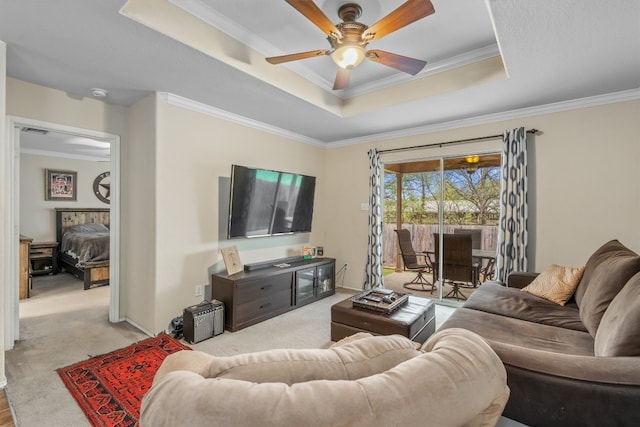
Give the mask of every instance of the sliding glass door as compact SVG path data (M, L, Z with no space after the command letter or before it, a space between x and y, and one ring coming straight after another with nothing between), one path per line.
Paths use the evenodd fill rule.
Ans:
M385 284L400 282L407 291L435 297L442 301L463 302L479 284L491 277L497 241L497 224L499 212L500 177L500 153L486 153L455 156L391 164L385 164L384 239L384 255L386 271ZM414 251L428 254L430 261L423 274L437 286L433 293L424 286L406 285L414 272L404 265L393 230L401 228L409 230Z

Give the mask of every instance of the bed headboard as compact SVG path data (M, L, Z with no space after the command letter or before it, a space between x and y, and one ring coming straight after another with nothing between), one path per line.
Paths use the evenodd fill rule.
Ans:
M100 223L109 226L110 222L110 208L55 208L56 214L56 238L58 242L61 242L63 235L68 226L93 223Z

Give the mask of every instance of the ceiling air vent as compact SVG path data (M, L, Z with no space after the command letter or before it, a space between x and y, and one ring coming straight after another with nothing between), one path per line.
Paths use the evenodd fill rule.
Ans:
M21 131L30 133L34 133L43 135L47 135L49 132L49 131L41 129L30 127L23 127L22 126Z

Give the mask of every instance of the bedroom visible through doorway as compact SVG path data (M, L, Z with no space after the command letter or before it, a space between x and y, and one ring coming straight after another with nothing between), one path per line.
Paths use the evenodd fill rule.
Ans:
M112 213L107 234L111 236L108 246L113 262L107 263L106 274L109 284L106 289L109 295L108 312L109 321L119 321L119 265L117 260L119 252L119 166L120 138L116 135L21 118L9 117L10 136L8 140L10 147L21 154L10 166L13 184L11 191L11 202L14 207L11 221L16 232L16 240L20 240L18 234L31 234L35 242L59 242L55 233L55 208L92 206ZM19 296L17 286L6 288L7 312L5 318L5 349L11 349L15 340L19 339ZM47 187L47 179L52 176L51 172L62 172L61 177L70 176L76 181L72 192L70 184L59 193ZM14 269L5 273L8 283L18 283L18 244L9 253ZM83 282L70 275L71 279L78 281L79 288L83 290ZM109 203L97 196L107 196ZM36 141L31 140L31 134L37 135ZM107 184L108 196L104 187L99 184ZM54 276L43 269L42 274ZM65 200L60 194L74 200ZM30 190L26 195L24 189ZM96 192L94 183L98 188Z

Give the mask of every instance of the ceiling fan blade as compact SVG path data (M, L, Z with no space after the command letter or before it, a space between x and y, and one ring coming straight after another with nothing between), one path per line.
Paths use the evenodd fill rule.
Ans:
M277 64L304 59L310 58L312 57L328 55L330 52L327 48L322 50L318 50L298 53L279 56L265 58L267 62L273 64Z
M384 51L380 50L368 50L365 56L372 61L388 66L412 75L415 75L423 69L427 62L425 61L412 58Z
M338 90L342 89L347 88L349 84L350 74L351 69L344 69L340 67L338 67L336 78L334 83L333 90Z
M321 10L312 0L285 0L289 4L308 19L319 28L327 35L337 39L342 38L342 33L338 29Z
M429 15L436 12L430 0L409 0L368 28L362 35L362 39L367 41L378 40L387 35L397 30Z

